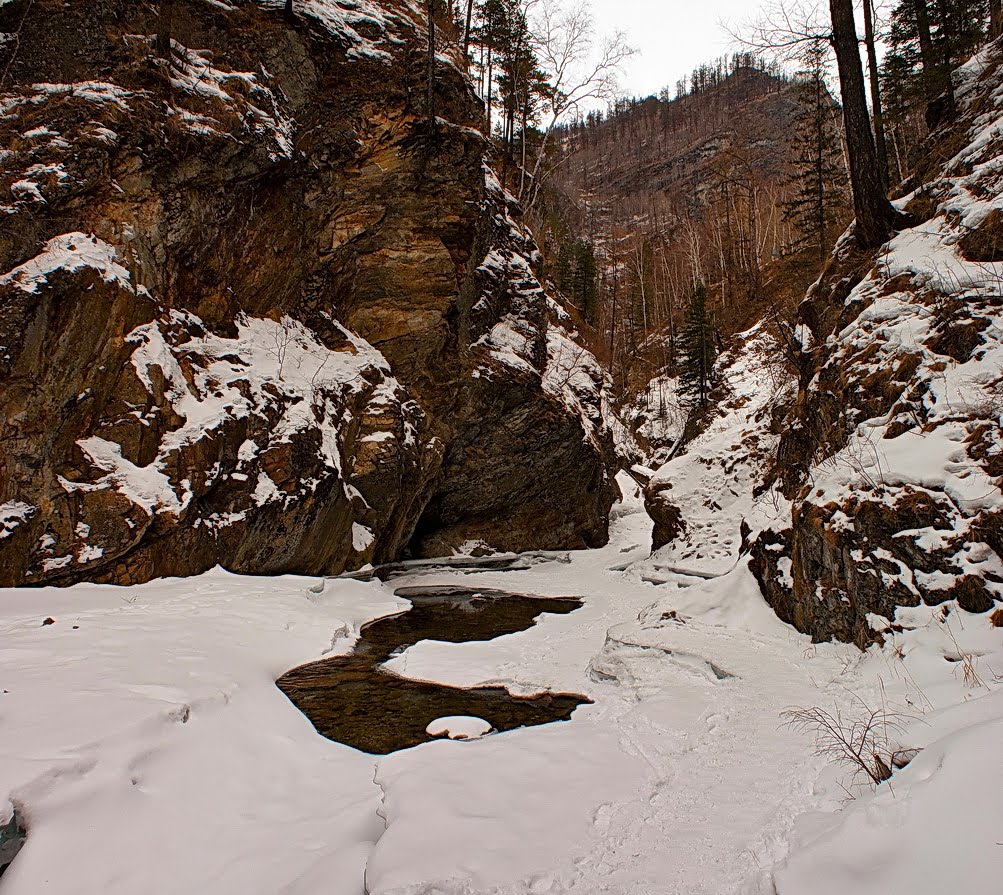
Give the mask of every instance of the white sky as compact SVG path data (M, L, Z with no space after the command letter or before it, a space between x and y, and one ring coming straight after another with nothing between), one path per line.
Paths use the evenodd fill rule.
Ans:
M655 93L664 85L674 92L676 80L690 73L699 64L732 51L732 40L721 25L722 20L736 26L754 17L760 5L756 0L590 0L599 35L622 29L627 34L628 42L639 51L626 65L621 82L626 95L643 96Z

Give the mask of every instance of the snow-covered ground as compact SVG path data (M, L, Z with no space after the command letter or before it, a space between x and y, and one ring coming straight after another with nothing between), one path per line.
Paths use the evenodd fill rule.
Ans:
M734 343L718 362L723 396L704 429L668 462L649 461L656 470L649 489L680 510L683 527L674 539L657 550L652 559L653 576L662 576L666 570L691 571L699 575L719 575L736 566L743 544L742 522L756 530L777 519L789 519L790 505L774 492L753 498L769 466L780 437L770 432L769 420L772 407L792 384L778 359L783 351L765 324L761 323L734 337ZM685 419L687 409L676 400L669 418ZM683 422L678 425L678 434L682 436Z
M441 569L384 584L295 578L246 578L215 571L194 579L159 581L129 589L103 586L0 591L0 803L8 796L28 828L27 843L0 883L2 893L224 893L378 895L592 893L767 893L814 895L832 892L993 892L1003 876L1003 769L998 759L1003 712L1003 633L980 616L928 607L903 610L886 646L861 653L847 644L815 644L775 619L743 563L725 577L691 586L685 577L657 587L644 583L650 525L634 487L622 481L628 498L616 510L611 545L521 570L470 575ZM299 662L348 650L361 623L407 605L392 595L393 587L458 582L525 593L582 596L584 607L492 641L458 644L422 641L391 662L398 672L458 685L503 681L514 691L571 690L595 699L570 721L463 741L441 740L379 758L324 740L273 685L273 678ZM850 772L817 756L810 736L785 726L780 713L792 706L821 706L853 716L863 703L904 714L895 745L929 747L877 791L852 783Z

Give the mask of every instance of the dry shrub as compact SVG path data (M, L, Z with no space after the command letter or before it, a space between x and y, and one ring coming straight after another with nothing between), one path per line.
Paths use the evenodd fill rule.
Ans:
M862 700L856 699L859 714L851 717L838 708L832 712L821 707L794 708L781 713L787 726L813 735L817 754L825 757L832 762L849 768L856 777L863 775L876 786L891 777L893 768L903 766L907 761L907 755L915 750L895 750L890 743L902 729L903 715L880 708L870 708Z

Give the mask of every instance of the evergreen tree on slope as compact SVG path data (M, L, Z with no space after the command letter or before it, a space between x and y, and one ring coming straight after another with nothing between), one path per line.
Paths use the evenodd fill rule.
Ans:
M698 282L691 296L679 342L680 366L680 390L691 406L703 410L707 405L710 391L716 382L714 366L717 354L714 321L707 308L708 291L704 282Z
M817 42L805 51L804 67L797 75L797 105L793 129L789 141L792 152L792 169L789 181L794 188L793 194L784 204L784 219L794 224L799 234L798 247L815 247L820 263L824 263L833 243L834 230L846 205L846 173L843 165L840 135L834 116L835 105L826 85L826 69L827 47Z

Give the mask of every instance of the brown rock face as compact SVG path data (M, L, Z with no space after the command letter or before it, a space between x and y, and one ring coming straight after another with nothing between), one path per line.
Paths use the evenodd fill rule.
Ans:
M0 45L0 215L0 585L98 580L124 583L197 572L219 563L234 571L328 573L417 552L447 552L472 539L505 549L576 546L603 541L614 489L604 467L611 453L597 404L601 372L586 366L560 382L562 329L533 272L539 256L514 207L485 168L476 102L456 69L441 63L437 72L438 128L424 133L421 27L407 7L387 2L377 22L329 0L305 1L292 24L272 4L175 2L173 69L153 57L156 14L141 3L16 1L0 6L0 33L24 20L17 43ZM511 328L533 351L507 353L490 339Z
M1003 80L1003 56L988 49L985 66L964 75L959 120L935 135L920 171L926 180L908 205L918 223L897 235L873 258L844 242L801 308L801 319L812 335L798 394L786 417L775 466L776 485L793 506L789 529L764 531L753 546L751 564L767 599L781 617L819 640L836 638L863 646L878 638L873 616L892 619L897 607L954 602L967 612L989 612L1003 595L1003 443L999 397L1002 340L999 277L986 263L995 257L1000 214L992 207L1000 193L999 179L986 173L999 163L1000 145L979 139L987 120L1003 120L998 86Z
M938 605L954 599L965 610L982 613L994 607L993 595L982 576L967 570L970 554L990 554L958 512L924 491L906 487L854 495L840 504L820 506L807 501L796 506L791 531L760 536L753 546L751 566L769 602L781 618L820 641L838 639L865 647L877 637L867 615L893 619L897 606ZM779 568L786 557L786 571Z
M676 540L686 528L681 509L670 500L665 489L656 485L655 487L646 487L644 491L645 509L654 521L652 533L652 551L656 550Z

